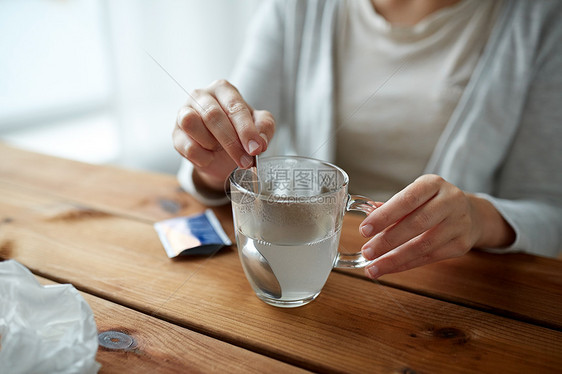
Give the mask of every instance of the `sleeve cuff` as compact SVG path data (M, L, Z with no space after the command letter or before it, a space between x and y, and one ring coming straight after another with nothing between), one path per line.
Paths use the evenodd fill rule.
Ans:
M224 197L216 198L211 198L200 193L195 186L193 180L193 164L183 159L179 170L177 176L178 181L183 190L187 192L203 204L207 206L217 206L224 205L229 203L229 198L225 195Z
M543 203L527 200L521 200L515 201L498 198L485 194L480 193L475 196L488 200L498 211L511 226L515 232L516 237L514 242L509 247L501 248L483 248L484 251L492 253L500 253L523 252L549 257L556 257L560 252L561 237L560 232L562 213L560 209Z

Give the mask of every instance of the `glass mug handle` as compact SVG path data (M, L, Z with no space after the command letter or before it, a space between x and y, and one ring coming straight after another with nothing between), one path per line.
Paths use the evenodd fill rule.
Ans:
M373 202L372 200L364 196L358 195L348 195L348 199L345 212L356 211L364 213L368 215L382 204ZM334 267L339 268L360 268L366 266L373 261L365 259L360 251L355 253L343 253L339 252L338 255L337 260Z

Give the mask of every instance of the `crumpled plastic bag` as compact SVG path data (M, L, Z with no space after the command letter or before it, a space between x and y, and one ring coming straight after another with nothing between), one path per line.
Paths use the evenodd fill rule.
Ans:
M92 310L83 298L71 284L42 286L28 269L14 260L0 262L0 373L12 374L25 373L97 373L101 365L95 361L98 344L97 330Z

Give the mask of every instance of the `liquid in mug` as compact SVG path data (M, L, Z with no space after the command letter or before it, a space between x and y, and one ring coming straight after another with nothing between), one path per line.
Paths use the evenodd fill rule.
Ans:
M312 242L284 244L276 244L246 236L240 229L237 233L241 251L247 246L254 246L268 262L281 287L281 298L275 300L283 302L297 301L315 297L319 294L327 279L334 265L337 255L337 250L341 228L320 240ZM251 281L253 287L260 296L269 299L273 298L258 288L255 281ZM243 263L252 260L247 258L242 258L242 263L245 269L249 264Z

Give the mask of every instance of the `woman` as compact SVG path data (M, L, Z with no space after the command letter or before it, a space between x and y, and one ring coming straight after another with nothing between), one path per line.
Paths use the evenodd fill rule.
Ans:
M223 191L224 180L235 166L250 168L253 155L293 153L333 161L350 173L352 191L378 197L386 202L367 217L359 228L363 235L370 238L361 250L366 258L375 260L366 272L372 278L464 254L473 247L499 252L522 251L554 257L562 249L562 151L557 143L562 139L562 74L562 35L560 2L505 0L501 2L434 0L349 0L301 1L269 1L258 14L232 84L223 80L197 91L180 111L174 134L174 146L189 162L184 162L178 176L182 186L208 204L226 202Z

